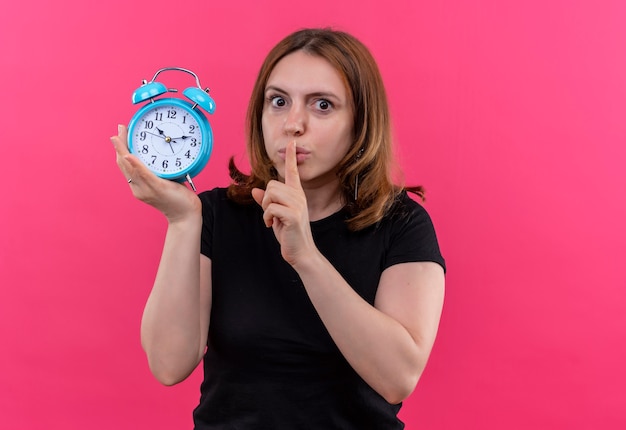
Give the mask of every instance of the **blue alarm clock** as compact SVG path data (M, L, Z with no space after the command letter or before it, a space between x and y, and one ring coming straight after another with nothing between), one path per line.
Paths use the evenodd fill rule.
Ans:
M208 95L209 89L202 89L198 76L192 71L176 67L167 67L157 71L150 82L143 80L142 85L132 95L133 104L149 101L133 115L129 125L128 143L129 151L140 159L153 173L162 178L179 182L187 181L195 192L196 190L192 180L207 164L212 151L213 141L213 134L211 126L207 118L200 108L212 115L215 109L215 104L212 98ZM189 101L179 98L164 97L157 100L154 98L169 92L178 92L155 80L163 71L178 71L188 73L195 78L197 86L184 89L183 94Z

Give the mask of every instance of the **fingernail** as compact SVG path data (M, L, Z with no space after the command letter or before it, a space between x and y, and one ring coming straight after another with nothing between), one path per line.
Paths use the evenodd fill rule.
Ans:
M118 125L118 134L122 133L123 129L123 125L119 124Z

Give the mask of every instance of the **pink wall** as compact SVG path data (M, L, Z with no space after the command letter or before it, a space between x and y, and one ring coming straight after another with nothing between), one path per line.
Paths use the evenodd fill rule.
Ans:
M174 65L195 69L216 100L214 157L196 182L202 189L227 184L226 163L229 156L243 157L243 119L247 99L260 59L281 36L303 26L331 25L352 32L370 46L381 66L391 101L401 162L409 182L427 185L427 207L435 221L449 267L447 300L439 337L425 376L401 413L409 429L626 429L626 272L622 261L626 255L626 24L626 4L622 0L538 1L398 1L394 2L318 0L307 6L288 1L192 1L169 13L170 1L53 2L33 0L11 4L0 25L1 122L0 161L4 174L0 211L0 427L10 429L156 429L189 428L198 393L200 373L175 388L163 388L150 376L139 343L139 321L159 257L165 225L160 215L134 201L115 165L109 136L133 114L130 93L161 66Z

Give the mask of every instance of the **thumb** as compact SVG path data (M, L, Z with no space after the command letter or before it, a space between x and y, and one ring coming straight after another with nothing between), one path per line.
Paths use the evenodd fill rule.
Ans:
M256 202L258 204L262 207L262 203L265 193L265 191L261 189L257 188L253 188L251 192L253 198Z

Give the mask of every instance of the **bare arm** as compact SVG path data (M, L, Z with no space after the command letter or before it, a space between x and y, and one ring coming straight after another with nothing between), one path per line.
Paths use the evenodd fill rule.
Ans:
M406 263L392 266L382 273L374 308L357 294L323 256L319 255L296 267L312 302L334 341L346 359L355 370L371 387L392 404L401 402L414 390L428 359L436 336L444 298L444 278L443 269L435 263Z
M135 197L162 212L168 220L168 227L160 263L153 287L145 307L141 325L141 340L152 372L158 380L167 385L178 383L187 377L196 367L203 355L207 340L211 302L211 286L210 281L211 261L200 253L200 239L202 223L201 203L197 195L183 185L156 177L135 157L128 152L126 127L118 126L118 135L111 138L117 154L117 164L126 178Z
M141 342L146 353L151 371L159 381L166 385L173 385L185 379L196 367L203 356L207 341L211 303L210 278L211 260L199 253L200 223L175 223L169 225L155 282L145 307L141 324Z

